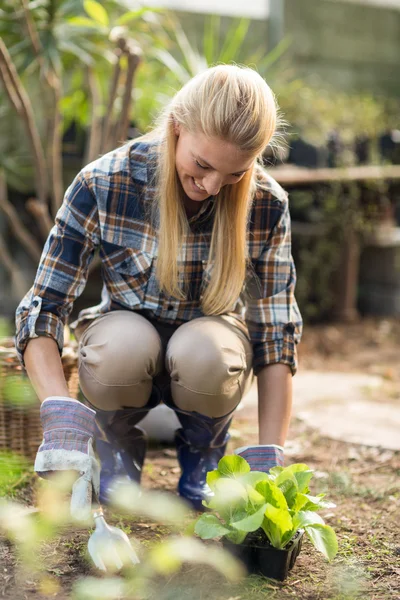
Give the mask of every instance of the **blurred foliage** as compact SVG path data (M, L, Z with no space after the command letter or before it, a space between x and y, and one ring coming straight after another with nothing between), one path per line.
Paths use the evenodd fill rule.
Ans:
M317 145L325 145L329 134L336 130L345 146L343 161L345 165L354 164L354 153L353 148L355 137L359 135L366 135L374 141L372 157L372 162L379 163L377 152L376 142L379 135L388 130L399 127L399 119L398 100L394 98L378 97L367 92L350 94L344 93L326 86L313 87L298 79L281 82L277 80L274 86L278 101L285 118L290 124L289 133L293 136L299 136L311 143Z
M0 451L0 498L5 496L12 497L18 488L26 484L27 479L33 474L32 467L25 457L8 451Z
M73 122L83 131L88 127L91 117L88 70L92 71L100 96L101 112L105 116L108 90L116 58L115 51L118 39L122 34L130 43L138 45L151 62L155 47L164 43L165 34L160 40L155 33L154 26L158 31L157 10L140 7L134 0L106 0L100 4L94 0L61 0L33 1L29 3L30 15L37 29L42 47L40 57L36 56L28 35L22 5L17 6L13 0L5 0L0 9L0 33L11 55L23 84L32 103L36 120L43 142L46 138L46 108L43 102L43 77L53 69L62 80L63 93L61 102L64 132ZM9 185L23 192L33 189L32 165L30 147L23 128L5 96L4 91L0 85L0 117L3 125L0 143L0 167L4 167ZM153 92L164 80L165 70L164 66L156 78L152 76ZM147 102L149 97L159 100L158 93L144 96L143 102ZM144 82L150 77L148 72L145 76Z
M1 344L1 339L7 337L11 335L12 329L9 322L6 320L0 317L0 346Z
M143 53L143 60L137 72L131 120L140 131L146 131L161 109L181 86L194 75L211 64L237 61L244 42L251 36L249 19L233 19L227 34L223 36L220 17L214 16L205 19L202 41L199 48L188 39L176 16L169 12L142 7L134 0L106 0L100 4L94 0L55 0L29 2L30 14L38 31L43 50L39 62L27 35L21 35L26 29L23 11L13 0L6 0L0 11L0 31L31 101L42 140L46 138L46 116L44 112L42 92L44 74L52 67L62 79L63 93L61 104L64 132L73 124L84 134L91 121L91 106L88 79L88 68L93 72L100 96L100 112L103 117L107 111L106 101L115 62L115 47L117 38L122 35L140 47ZM9 185L22 192L32 190L32 170L29 147L25 132L0 86L0 118L4 127L0 142L0 166L4 167ZM283 55L289 44L285 39L273 52L266 54L264 47L257 48L249 55L241 58L241 62L256 67L263 75Z
M83 133L90 124L91 108L88 80L88 68L94 72L101 98L100 109L102 116L106 111L106 100L115 61L115 41L121 33L142 49L143 59L137 74L131 118L140 131L147 130L160 110L180 87L194 75L208 66L221 62L238 62L255 67L276 92L284 117L292 125L288 129L289 138L300 135L313 144L325 145L329 132L338 129L345 144L352 143L356 134L366 134L373 137L386 128L394 125L397 115L396 102L363 94L348 95L320 86L313 87L296 78L287 59L286 52L291 43L287 37L272 52L266 53L264 45L251 49L248 42L251 37L250 19L233 19L227 30L223 29L220 16L214 15L204 18L204 29L197 42L189 38L175 15L168 12L144 7L134 0L105 0L101 3L91 0L49 0L29 2L30 14L38 30L43 48L44 71L52 66L62 78L63 94L61 103L64 131L74 123ZM0 13L0 33L8 48L32 102L42 137L46 135L41 91L43 72L40 77L39 65L28 36L20 33L26 29L22 8L16 6L14 0L4 0ZM0 143L0 165L6 169L8 184L22 191L28 191L31 179L30 151L24 131L0 88L0 118L3 125ZM352 157L345 155L344 163L352 163Z
M105 577L78 577L73 588L71 597L77 600L115 600L122 597L140 599L154 597L153 593L164 577L170 577L181 569L183 564L206 565L219 573L229 581L238 583L243 577L245 572L240 562L225 550L215 545L206 545L200 541L183 533L185 522L193 516L181 500L171 494L144 490L138 495L138 485L123 483L115 488L113 496L117 507L124 506L124 521L144 515L159 523L167 523L176 533L163 536L161 540L156 536L149 547L140 547L137 540L132 539L132 543L138 550L141 562L135 566L127 565L121 572L110 570ZM72 523L69 517L69 500L66 490L70 489L71 481L61 473L52 482L40 480L37 493L39 511L34 511L20 504L6 500L0 501L0 532L12 542L24 567L30 578L39 582L41 588L45 589L48 585L49 553L49 544L57 545L57 538L60 532ZM110 556L109 565L115 563ZM74 528L79 527L78 523L74 522ZM153 507L149 512L147 506Z
M292 249L297 271L296 297L305 322L315 322L331 319L336 307L343 253L342 254L349 231L354 232L361 246L366 236L371 233L378 221L391 216L392 206L389 196L388 184L383 181L370 181L362 184L355 182L337 182L315 185L310 189L297 189L290 192L291 217L294 222L292 237Z
M5 404L13 405L15 407L27 409L37 404L37 398L28 378L21 376L21 373L16 375L6 375L1 378L0 387L0 394Z
M252 34L249 30L251 23L250 19L233 18L227 31L223 30L222 21L220 15L212 15L205 17L203 32L199 42L191 39L186 33L177 18L170 14L164 19L163 28L169 40L167 45L168 51L164 48L156 49L155 55L174 75L178 84L178 89L193 77L210 66L221 63L240 63L256 68L258 72L264 76L277 62L284 54L290 44L290 38L283 39L271 52L266 53L264 44L248 52L246 43Z

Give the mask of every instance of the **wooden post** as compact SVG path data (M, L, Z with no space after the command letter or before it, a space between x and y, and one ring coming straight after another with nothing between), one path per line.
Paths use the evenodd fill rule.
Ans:
M359 315L357 308L357 294L359 274L360 250L360 243L357 233L350 223L346 233L341 251L341 258L336 279L336 296L334 318L336 320L347 322L352 322L357 320Z
M285 0L269 0L268 32L267 43L268 52L272 51L279 43L283 39L285 31L284 32Z

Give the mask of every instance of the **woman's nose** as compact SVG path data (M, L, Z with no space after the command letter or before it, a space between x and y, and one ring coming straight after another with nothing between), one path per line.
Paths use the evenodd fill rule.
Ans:
M203 188L204 186L207 192L207 193L214 196L218 194L222 186L222 182L220 177L218 175L210 174L210 175L204 178L202 182Z

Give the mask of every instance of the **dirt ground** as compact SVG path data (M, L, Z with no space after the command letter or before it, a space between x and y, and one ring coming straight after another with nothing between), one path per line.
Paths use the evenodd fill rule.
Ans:
M163 600L255 600L267 598L282 600L293 598L308 600L400 600L400 453L378 448L345 443L324 438L295 418L291 425L287 447L287 462L304 462L316 471L311 486L313 493L325 492L337 506L321 513L327 523L335 528L339 541L339 552L334 561L328 564L307 539L288 579L282 583L256 576L249 577L239 584L229 584L211 569L189 565L176 574L155 581L148 597ZM349 372L361 371L382 375L388 383L385 393L400 400L399 342L400 323L392 320L369 320L349 325L321 326L306 329L300 353L300 363L303 368ZM82 576L99 576L85 557L88 532L70 529L43 549L47 575L44 581L24 573L20 560L9 542L0 539L0 598L19 600L33 598L55 598L65 600L71 598L71 586ZM179 476L175 450L171 447L162 446L149 449L142 482L145 488L169 490L174 493ZM131 520L108 514L110 522L121 526L146 549L168 533L166 527L144 520ZM228 453L235 447L254 441L257 435L257 423L253 416L239 413L232 426L232 438L229 444ZM13 493L24 503L31 504L34 480L29 478Z

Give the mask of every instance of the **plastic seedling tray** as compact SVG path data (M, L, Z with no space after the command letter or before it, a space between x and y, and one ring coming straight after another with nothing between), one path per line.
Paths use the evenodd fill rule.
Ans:
M284 581L293 567L301 549L302 541L304 530L299 530L287 548L283 549L277 549L272 546L263 532L257 531L248 535L242 544L235 544L223 538L223 546L243 562L247 568L250 574L260 574L280 581Z

